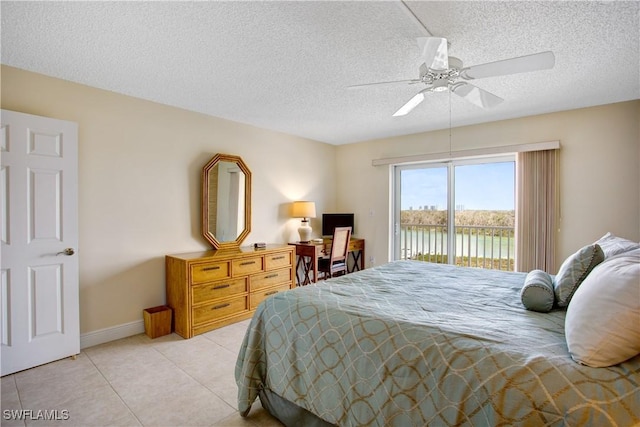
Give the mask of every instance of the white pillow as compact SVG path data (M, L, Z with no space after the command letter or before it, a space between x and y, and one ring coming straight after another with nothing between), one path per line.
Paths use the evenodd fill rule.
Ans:
M610 232L608 232L602 237L594 243L598 244L603 251L605 258L607 258L621 253L640 248L640 243L636 242L620 237L616 236Z
M640 248L620 254L608 259L594 268L576 291L568 307L565 322L565 332L568 348L572 358L577 362L592 367L603 367L615 365L640 354Z

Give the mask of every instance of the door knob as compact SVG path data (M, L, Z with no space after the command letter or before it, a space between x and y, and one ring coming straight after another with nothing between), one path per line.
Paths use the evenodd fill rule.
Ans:
M57 253L56 255L60 255L63 254L67 256L70 256L74 254L75 252L73 248L67 248L62 251Z

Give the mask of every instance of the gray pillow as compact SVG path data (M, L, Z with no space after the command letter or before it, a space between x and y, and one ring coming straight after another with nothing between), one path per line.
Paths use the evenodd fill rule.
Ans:
M556 302L559 307L567 307L573 295L579 286L593 268L604 260L604 254L601 248L598 244L592 244L583 247L564 261L553 281Z
M539 312L548 312L553 308L555 297L552 277L547 273L541 270L533 270L527 274L525 281L520 294L521 300L526 309Z

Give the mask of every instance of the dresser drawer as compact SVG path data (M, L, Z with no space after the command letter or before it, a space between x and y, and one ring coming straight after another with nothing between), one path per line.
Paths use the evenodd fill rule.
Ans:
M264 260L264 256L259 256L257 257L252 257L237 259L232 261L232 270L234 276L246 275L262 271L265 269L263 264Z
M264 289L251 293L250 309L255 310L260 303L270 296L290 289L290 283L285 283L278 286L273 287Z
M281 269L262 273L251 276L251 280L250 285L251 292L257 291L263 288L286 282L290 285L292 278L292 269L290 268Z
M226 316L235 314L248 309L248 296L243 296L200 306L193 309L193 322L195 325L214 320Z
M253 311L245 310L240 313L225 317L218 320L197 325L191 328L192 336L198 335L215 329L235 323L252 317Z
M209 300L245 293L248 291L247 286L248 282L247 278L242 278L238 279L231 279L219 282L216 282L192 287L192 303L197 304L205 302Z
M288 267L293 264L292 260L293 252L291 251L276 253L265 255L265 270L271 270L284 267Z
M195 264L191 266L191 274L192 284L204 283L206 282L223 279L230 277L230 261L224 261L222 262L215 262L199 264Z

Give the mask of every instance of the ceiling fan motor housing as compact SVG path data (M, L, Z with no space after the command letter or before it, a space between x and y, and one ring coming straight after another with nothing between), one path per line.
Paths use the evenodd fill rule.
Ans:
M424 63L420 67L420 78L421 82L427 85L432 85L432 90L436 92L445 91L447 88L448 84L453 84L460 74L463 64L460 59L453 57L449 57L448 60L449 67L445 70L433 70L429 68Z

